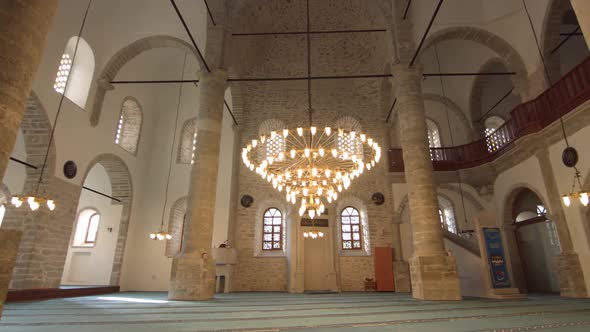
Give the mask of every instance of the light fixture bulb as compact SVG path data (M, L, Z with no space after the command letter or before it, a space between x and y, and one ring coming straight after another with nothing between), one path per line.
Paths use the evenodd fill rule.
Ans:
M562 197L563 202L567 208L568 207L571 205L571 201L569 196L567 195L565 195L563 196Z
M315 210L311 209L309 211L308 209L308 214L311 219L313 219L315 216L315 212L316 214Z
M312 135L315 135L317 131L317 128L314 126L313 125L310 129Z
M331 128L329 127L325 127L325 132L327 136L328 134L328 137L331 133Z
M588 193L584 192L582 193L580 193L580 201L583 206L588 206L588 205L590 201Z
M303 129L301 128L297 128L297 132L299 136L302 136L303 134Z
M153 240L154 239L156 239L156 234L154 233L150 233L149 237Z
M56 207L55 202L52 200L47 200L46 205L47 203L47 206L50 211L54 211Z

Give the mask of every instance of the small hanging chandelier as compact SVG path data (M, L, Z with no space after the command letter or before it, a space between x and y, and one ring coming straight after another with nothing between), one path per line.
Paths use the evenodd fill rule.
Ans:
M572 188L570 192L562 196L563 203L568 207L571 205L572 201L578 199L583 206L588 206L590 202L590 192L582 190L581 177L579 170L576 169L573 180ZM578 190L575 189L577 184Z
M184 84L180 83L175 120L174 125L173 137L169 160L169 166L167 178L166 182L165 197L164 204L162 209L161 222L160 227L158 231L150 233L149 238L156 241L171 240L173 235L166 231L165 214L167 204L168 200L168 194L173 160L177 129L182 96L182 90ZM187 53L185 52L181 76L181 82L184 78L184 75L186 67L187 57ZM196 133L194 139L196 139ZM193 152L193 158L194 156L194 150Z
M49 199L44 197L35 196L19 195L15 195L11 197L11 202L14 207L19 208L22 206L25 201L28 205L31 211L37 211L41 206L45 206L51 211L55 211L56 205L53 199Z
M303 233L303 237L306 238L316 239L317 238L322 238L324 237L324 233L320 231L315 231L304 231Z
M168 240L172 239L172 236L161 227L161 228L158 232L152 233L150 233L150 239L160 241L164 240Z

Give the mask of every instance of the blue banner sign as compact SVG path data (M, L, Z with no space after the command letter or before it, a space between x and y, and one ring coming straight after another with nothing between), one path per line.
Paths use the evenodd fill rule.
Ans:
M493 288L507 288L511 287L503 249L501 233L499 228L483 228L484 239L489 262L491 269L490 269Z

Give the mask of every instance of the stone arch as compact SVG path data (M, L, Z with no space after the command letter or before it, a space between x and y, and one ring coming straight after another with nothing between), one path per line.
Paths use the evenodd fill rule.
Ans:
M506 40L487 30L475 27L461 26L457 26L440 30L430 36L426 41L420 53L420 57L431 47L436 43L449 40L461 40L470 41L481 45L495 52L504 62L508 64L508 68L517 73L513 78L514 85L518 91L523 92L528 91L528 74L525 63L520 55Z
M38 169L26 167L27 178L36 181L41 169L48 147L48 143L51 137L52 125L47 112L34 91L32 91L26 102L25 111L20 127L25 140L25 148L27 156L27 162L38 167ZM49 176L53 175L55 170L56 154L55 140L52 140L49 152L46 166L44 172L44 176Z
M472 126L471 126L469 121L465 114L458 104L449 98L437 94L429 93L424 93L423 96L424 100L427 101L437 102L447 106L447 109L459 119L464 129L466 134L467 133L466 137L469 137L472 130Z
M177 163L184 164L191 164L193 157L193 152L195 140L196 139L197 119L198 118L194 117L185 121L182 128L179 142L178 146Z
M165 250L166 256L171 258L178 257L182 252L182 245L185 222L185 218L187 211L187 195L176 200L172 205L169 212L168 229L168 233L172 235L172 239L166 241L166 248Z
M480 211L484 210L485 208L470 192L464 189L462 190L458 187L454 185L450 184L439 184L437 189L447 190L461 195L461 191L463 192L463 196ZM400 203L394 213L397 217L401 218L402 213L409 203L409 194L405 194ZM448 197L442 193L437 190L437 195L442 195Z
M482 110L481 106L484 86L488 84L493 77L485 76L477 76L474 80L470 95L469 105L470 116L475 135L481 136L484 128L483 123L482 112L487 110ZM502 59L498 57L495 57L490 59L480 67L479 72L489 72L493 70L491 69L500 65L509 69L509 65Z
M273 118L264 121L259 125L258 132L258 136L267 135L272 131L278 131L284 129L282 128L286 128L284 122L280 120Z
M116 143L128 152L136 156L141 135L141 131L143 123L143 111L141 105L137 99L131 96L127 96L122 101L120 114L116 136Z
M162 48L180 48L195 56L198 62L200 68L204 67L195 48L185 41L175 37L163 35L157 35L144 38L137 40L126 46L113 55L100 74L98 75L96 92L94 96L92 107L92 112L90 118L90 122L93 127L98 125L106 92L115 88L110 83L116 76L121 69L130 61L142 53L153 49Z
M512 208L518 195L523 189L527 189L534 193L539 199L543 204L546 209L548 215L551 215L550 206L546 202L546 200L539 190L528 184L523 183L519 183L514 185L510 188L509 193L504 200L502 218L502 222L507 225L511 224L513 221L513 213Z
M506 237L506 244L509 254L509 262L512 269L514 282L521 292L526 293L527 291L527 283L523 265L523 261L518 247L518 243L515 230L512 226L513 221L513 207L519 194L523 190L529 190L537 196L546 209L548 217L550 214L549 207L546 203L545 199L538 189L526 183L517 183L510 188L503 201L503 213L500 215L502 227L505 231L504 233Z
M363 126L362 126L360 121L356 118L351 116L342 116L337 119L334 123L335 123L335 128L343 129L347 131L351 131L362 132Z
M115 254L111 276L110 285L118 285L122 268L123 256L125 248L131 213L133 194L132 178L128 168L124 161L118 156L109 153L105 153L97 156L88 164L83 181L85 180L90 170L97 164L103 166L111 181L112 193L113 197L119 199L120 203L112 199L112 205L123 205L119 227L119 232L116 245Z
M543 25L541 39L541 43L545 62L548 68L549 74L552 82L557 81L560 77L560 51L558 50L552 53L553 49L559 44L562 21L565 13L572 9L571 5L569 0L551 0L545 15Z

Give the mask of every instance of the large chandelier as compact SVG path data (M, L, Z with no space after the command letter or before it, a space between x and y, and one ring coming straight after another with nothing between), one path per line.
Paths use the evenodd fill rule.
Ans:
M316 215L321 215L325 210L325 204L335 201L342 190L348 189L352 181L361 175L366 170L371 170L381 158L381 147L371 138L362 133L340 128L334 130L330 127L319 128L312 126L308 128L284 129L264 134L248 143L242 151L242 159L247 168L255 172L280 192L285 192L287 201L293 204L300 203L299 215L303 216L306 212L312 220Z
M309 3L307 9L307 98L309 114L309 128L276 128L253 139L242 149L242 160L246 166L271 184L280 192L285 191L287 200L293 204L300 203L299 215L303 216L306 212L311 219L325 211L325 205L336 200L339 192L348 188L353 180L376 165L381 157L381 148L372 138L351 128L333 128L329 127L319 128L313 125L312 116L310 32Z

